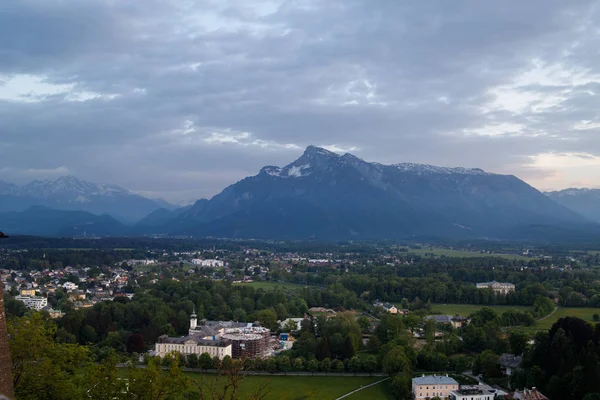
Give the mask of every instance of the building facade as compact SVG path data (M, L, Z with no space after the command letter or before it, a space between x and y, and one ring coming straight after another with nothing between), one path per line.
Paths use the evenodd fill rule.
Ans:
M220 360L227 355L233 358L262 357L269 354L271 338L269 329L247 323L228 321L211 321L203 320L198 323L197 316L194 311L190 318L190 327L187 337L169 337L164 335L159 338L155 346L156 355L163 357L167 354L175 351L185 355L207 353L212 357L218 356Z
M172 352L177 352L184 355L194 354L199 355L206 353L213 357L217 357L222 360L225 356L232 357L232 344L224 339L212 340L208 340L195 336L187 336L179 338L164 336L159 337L155 346L155 352L157 356L163 357Z
M35 289L21 289L20 291L20 295L23 296L27 296L31 297L36 295L36 293Z
M477 386L460 386L459 389L452 391L449 396L449 400L494 400L495 394L481 387Z
M244 328L228 328L222 337L232 343L232 356L234 359L241 358L257 358L269 356L270 344L270 330L263 327L248 327Z
M507 282L502 282L493 281L489 282L482 282L476 284L477 289L491 289L497 294L505 295L511 292L515 292L515 285Z
M447 376L436 376L438 375L427 376L423 375L422 377L412 378L412 388L413 398L417 400L426 400L437 396L443 399L448 399L451 393L459 389L459 385L457 381Z
M47 306L48 304L47 298L38 296L20 296L22 295L14 297L16 300L21 301L24 303L27 308L36 310L38 311Z

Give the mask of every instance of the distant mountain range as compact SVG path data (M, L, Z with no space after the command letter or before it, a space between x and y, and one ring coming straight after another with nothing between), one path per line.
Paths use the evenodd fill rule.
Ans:
M572 188L559 191L545 192L546 195L558 203L596 222L600 222L600 189L579 189Z
M72 176L64 176L53 181L47 180L37 180L21 186L6 182L0 180L0 213L4 212L15 211L19 212L24 211L33 206L40 206L60 210L83 211L99 215L108 214L120 221L127 223L135 223L157 209L162 208L174 209L174 206L161 199L155 200L149 199L114 185L97 184L79 179Z
M109 215L97 215L84 211L70 211L53 209L41 206L33 206L23 211L15 211L0 213L0 225L3 230L17 234L24 234L44 236L52 236L73 237L89 235L104 236L123 235L128 233L128 227L127 227Z
M593 216L582 212L551 193L545 195L514 176L489 173L480 169L448 168L406 163L389 165L367 162L351 154L339 155L318 147L309 146L301 157L284 167L266 166L256 175L246 178L228 187L209 200L198 200L194 205L176 209L110 185L96 185L69 177L29 184L22 187L0 182L0 211L17 211L0 214L0 227L7 231L52 235L82 234L82 230L98 235L138 235L155 234L267 239L322 240L439 239L499 239L551 241L600 235L600 225L590 221ZM2 196L38 199L38 205L53 208L83 210L89 213L60 214L58 210L40 207L16 210L5 210ZM133 226L126 226L118 221L123 214L138 220ZM36 220L47 226L35 226ZM40 198L47 202L39 205Z
M188 210L171 214L171 219L153 227L155 231L170 234L235 238L342 240L351 239L468 238L512 239L529 239L537 237L548 231L552 237L576 230L595 230L596 226L578 214L557 203L516 177L489 173L480 169L448 168L408 163L389 165L367 162L350 154L339 155L310 145L301 157L284 167L266 166L257 175L246 178L230 186L211 199L198 201Z

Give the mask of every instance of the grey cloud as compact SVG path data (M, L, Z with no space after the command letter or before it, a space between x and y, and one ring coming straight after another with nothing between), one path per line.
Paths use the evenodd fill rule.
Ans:
M84 178L113 183L175 199L208 196L267 164L285 164L300 154L302 147L311 144L358 148L357 155L379 162L415 161L435 164L475 166L504 173L515 173L536 181L552 178L552 172L531 169L528 165L531 156L546 152L576 152L600 155L600 138L595 129L576 130L572 127L583 120L598 121L598 81L574 85L531 83L512 88L516 94L535 93L548 98L567 89L571 90L557 106L536 111L532 102L520 112L487 108L496 101L492 89L514 84L516 78L532 69L532 59L596 75L598 34L593 31L598 15L593 1L478 2L474 1L399 2L351 0L299 2L293 1L218 2L138 1L133 2L29 0L11 2L0 11L0 37L9 39L0 46L0 77L18 74L44 75L51 83L75 85L73 90L117 97L68 102L62 93L36 103L0 102L0 135L3 179L23 180L25 175L10 171L30 169L52 170L61 166ZM468 133L501 123L524 126L520 133L491 137ZM243 143L206 141L215 133L250 134ZM186 120L195 128L184 134Z

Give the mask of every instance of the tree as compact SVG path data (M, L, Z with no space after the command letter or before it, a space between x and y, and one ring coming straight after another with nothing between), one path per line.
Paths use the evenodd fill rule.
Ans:
M125 376L128 384L128 392L133 395L133 398L153 400L159 400L166 398L179 396L187 392L190 386L190 380L183 374L179 364L179 357L172 355L165 356L170 359L170 365L167 373L163 373L159 360L155 358L150 359L146 368L139 368L135 365L127 369Z
M512 332L509 338L509 342L512 353L516 355L520 355L524 352L527 347L527 342L528 344L529 339L527 335L521 332L516 331Z
M349 371L355 373L361 372L362 368L362 364L361 359L357 356L353 356L350 360L348 366Z
M313 358L309 360L307 364L307 371L314 372L318 371L319 367L319 363L318 362L316 359Z
M363 333L367 333L369 332L371 328L371 324L369 319L366 316L362 315L357 319L358 326L359 325L361 330Z
M204 374L198 379L193 381L197 391L189 394L186 398L204 400L236 400L240 399L238 392L240 385L244 382L245 376L242 372L244 363L237 360L228 365L226 368L220 367L215 376L208 377ZM245 397L246 400L262 400L270 392L268 381L260 384L256 390Z
M481 367L483 372L485 376L490 377L495 377L500 376L500 372L498 368L498 360L499 356L490 350L485 350L480 354L479 358L481 363Z
M428 319L425 324L424 331L425 329L425 336L426 340L429 345L433 344L435 340L436 322L436 321L432 319Z
M56 331L56 325L52 321L45 319L41 313L34 312L31 315L9 320L8 329L10 337L10 350L12 362L12 368L13 384L17 398L32 399L44 398L63 399L83 398L83 388L78 380L76 372L86 369L91 363L90 353L87 348L72 344L54 343L53 336Z
M332 364L330 359L328 358L326 358L322 360L321 365L321 371L326 372L326 373L331 371Z
M409 375L395 375L391 380L390 384L390 388L392 392L396 399L401 400L408 400L412 399L411 386L411 380Z
M256 319L261 323L261 325L275 332L278 328L278 320L276 312L272 309L268 309L259 311L256 315Z
M394 375L399 373L410 374L412 369L412 365L410 359L406 355L404 347L400 346L394 346L384 357L382 363L383 370L386 374L390 375Z

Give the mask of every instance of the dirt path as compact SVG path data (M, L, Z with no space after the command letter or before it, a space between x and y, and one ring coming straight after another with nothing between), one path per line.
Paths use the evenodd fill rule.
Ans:
M357 392L370 387L381 383L389 379L389 377L386 378L365 386L363 386L348 393L334 400L339 400L347 397Z

